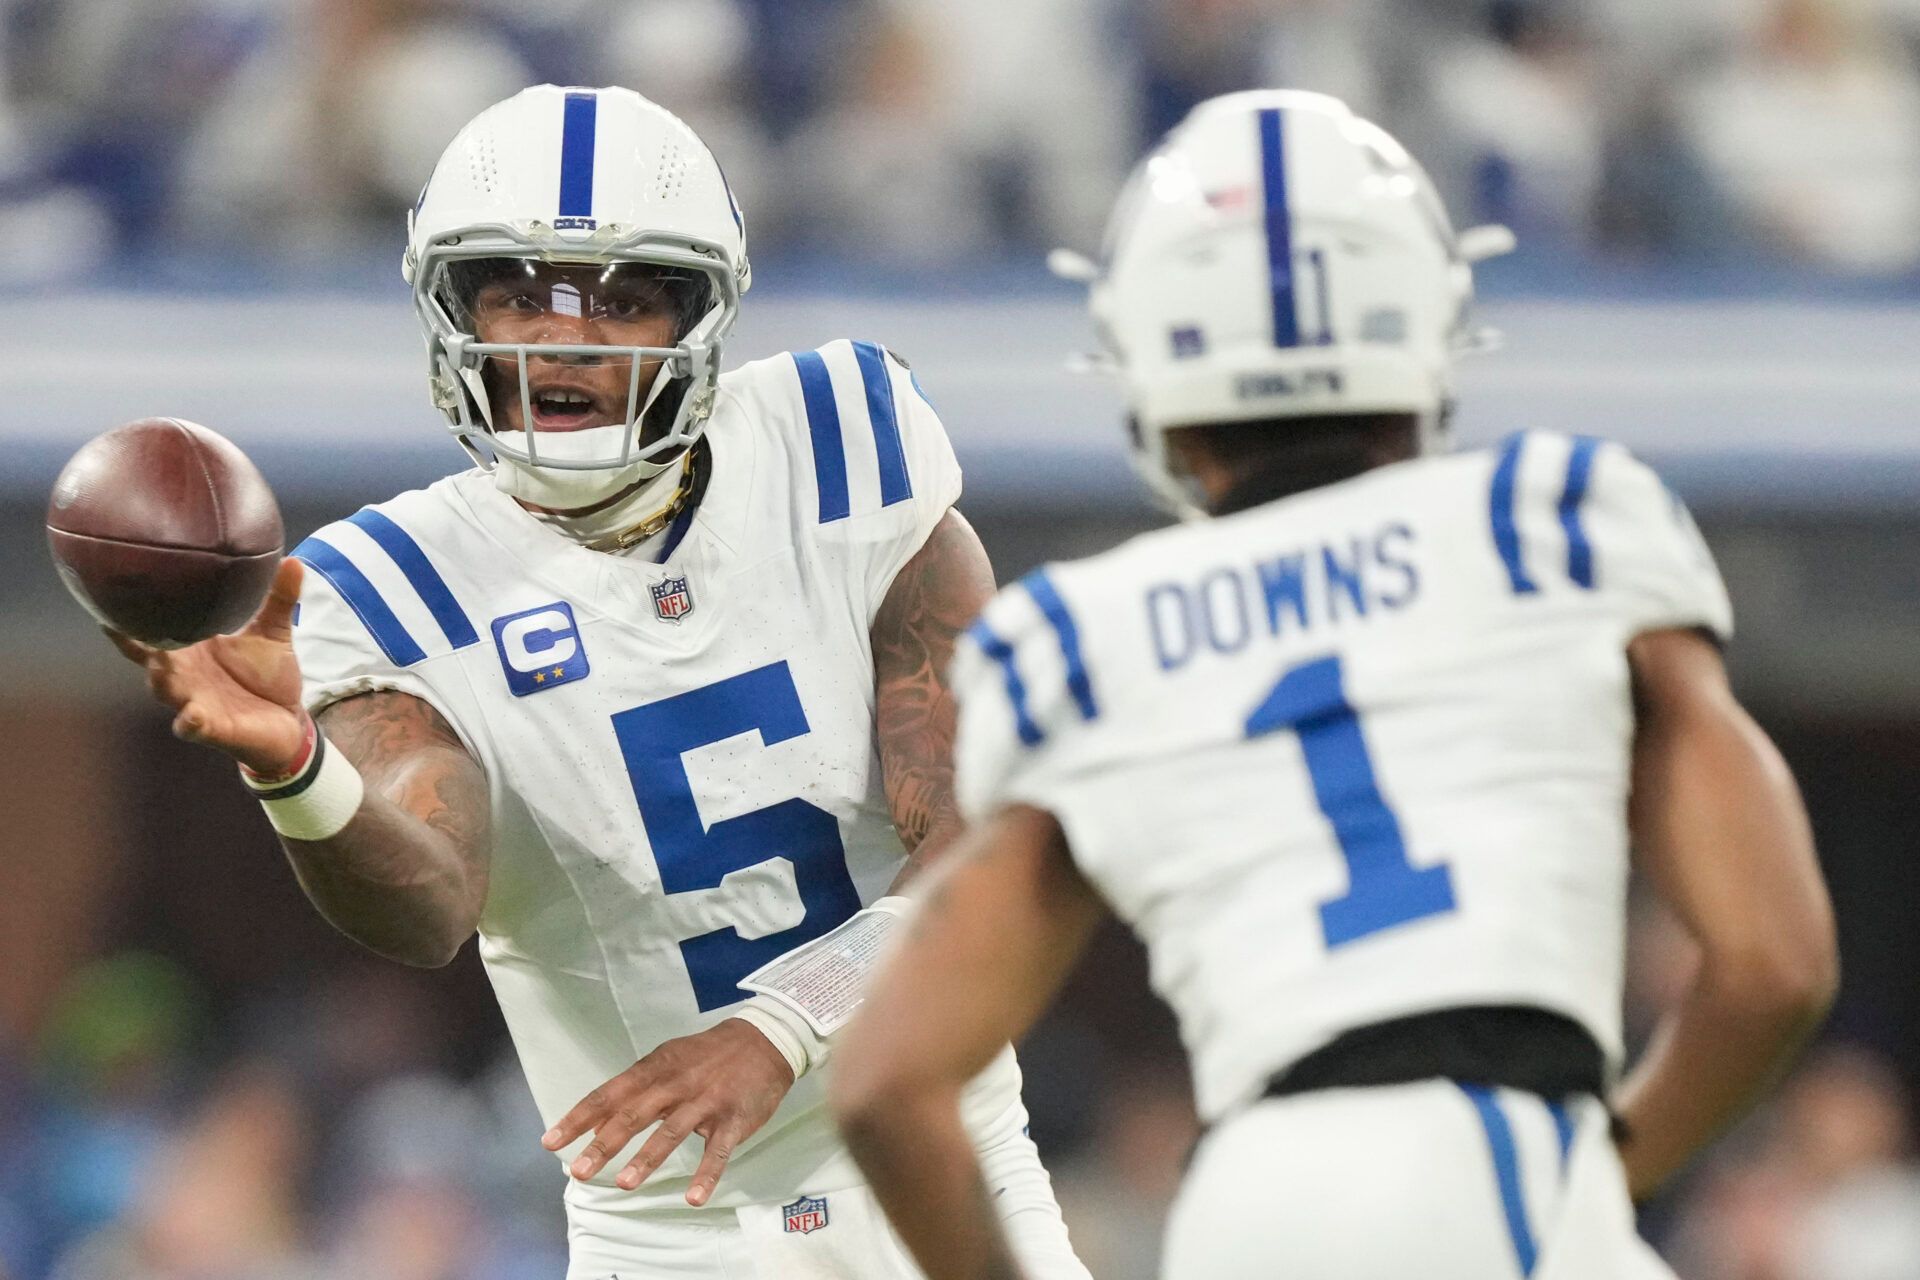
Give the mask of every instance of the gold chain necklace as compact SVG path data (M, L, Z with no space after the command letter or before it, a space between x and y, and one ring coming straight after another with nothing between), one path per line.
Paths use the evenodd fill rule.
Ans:
M584 544L588 549L607 552L623 551L654 536L667 528L686 506L693 492L694 458L695 448L688 447L682 466L680 479L671 498L659 511L624 530Z

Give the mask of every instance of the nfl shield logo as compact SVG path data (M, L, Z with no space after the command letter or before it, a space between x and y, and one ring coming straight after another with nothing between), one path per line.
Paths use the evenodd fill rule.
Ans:
M650 589L657 616L662 620L676 623L692 611L693 603L687 579L684 575L653 584Z
M827 1202L824 1197L803 1197L782 1208L785 1232L806 1234L828 1226Z

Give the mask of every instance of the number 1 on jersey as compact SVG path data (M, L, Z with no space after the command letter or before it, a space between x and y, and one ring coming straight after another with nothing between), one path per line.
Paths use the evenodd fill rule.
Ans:
M1346 700L1341 661L1337 654L1291 667L1244 723L1249 738L1291 729L1299 739L1318 807L1330 823L1350 872L1348 893L1320 904L1319 912L1327 947L1336 948L1395 926L1453 910L1456 906L1449 867L1444 864L1416 869L1409 863L1400 824L1379 791L1369 750L1356 712Z

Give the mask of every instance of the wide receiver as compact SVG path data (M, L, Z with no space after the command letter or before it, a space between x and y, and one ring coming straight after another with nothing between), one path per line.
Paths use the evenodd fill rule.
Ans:
M132 647L183 735L233 754L268 811L306 892L329 921L374 951L410 964L443 965L474 932L555 1151L567 1164L571 1276L888 1277L916 1275L828 1122L820 1067L907 884L956 834L950 759L955 712L941 675L956 636L992 592L991 566L954 504L961 478L940 422L902 361L876 344L844 342L719 373L720 352L750 278L743 222L715 158L682 122L629 90L537 87L488 109L458 133L413 211L405 266L428 345L432 396L478 467L325 527L295 550L249 630L168 654ZM1010 1049L982 1074L969 1099L971 1141L1001 1193L995 1207L1033 1274L1084 1280L1025 1125Z
M1137 459L1160 491L1197 520L1034 575L994 600L955 659L961 809L979 825L954 852L839 1048L832 1096L855 1154L916 1257L938 1278L1016 1275L955 1108L961 1085L1044 1008L1108 910L1139 932L1192 1055L1200 1114L1208 1124L1170 1222L1165 1274L1198 1280L1296 1275L1361 1280L1630 1277L1669 1274L1634 1233L1631 1210L1752 1101L1826 1007L1836 982L1832 920L1795 786L1772 747L1730 695L1717 646L1731 628L1725 589L1687 513L1648 469L1614 444L1526 433L1491 451L1438 456L1455 352L1469 344L1470 259L1502 246L1498 228L1455 235L1425 174L1388 135L1320 95L1269 92L1206 102L1147 159L1117 208L1093 283L1093 311L1129 394ZM1701 944L1698 974L1636 1068L1620 1080L1624 911L1632 858Z

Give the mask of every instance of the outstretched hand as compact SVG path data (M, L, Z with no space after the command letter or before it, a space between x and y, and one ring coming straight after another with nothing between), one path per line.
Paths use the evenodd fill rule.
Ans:
M556 1152L591 1130L595 1136L568 1168L572 1177L583 1180L593 1177L640 1132L657 1121L659 1125L615 1179L624 1190L638 1188L692 1133L704 1138L705 1152L685 1196L695 1208L708 1202L735 1148L765 1124L794 1083L793 1073L782 1055L755 1026L737 1019L728 1019L698 1034L669 1040L585 1098L543 1136L542 1145Z
M302 565L290 557L279 564L266 598L257 613L242 630L171 650L154 648L108 628L107 635L126 657L144 667L153 697L174 711L173 733L184 740L202 743L227 752L253 771L270 775L280 772L300 753L305 732L300 673L292 642L292 615L301 595Z

